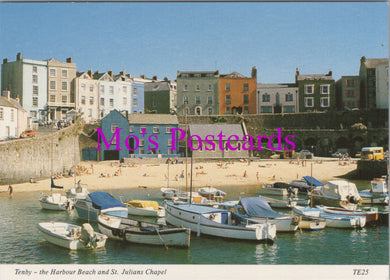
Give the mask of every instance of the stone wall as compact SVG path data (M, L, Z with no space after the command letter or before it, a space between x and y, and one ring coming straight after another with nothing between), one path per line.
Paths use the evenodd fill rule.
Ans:
M53 168L53 173L63 172L68 170L74 165L80 163L80 158L78 127L75 125L64 129L32 138L0 142L0 153L1 157L0 168L0 185L5 184L11 184L29 181L31 177L36 180L43 178L50 178L52 166Z
M379 178L383 176L388 174L388 162L385 160L375 160L377 161L371 160L360 160L358 161L357 170L357 178L371 180L375 178Z

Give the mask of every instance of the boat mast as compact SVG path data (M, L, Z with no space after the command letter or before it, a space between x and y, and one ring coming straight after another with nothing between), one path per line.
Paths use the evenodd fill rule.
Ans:
M313 152L311 155L311 180L310 195L311 193L310 198L310 206L312 209L313 205L313 197L312 193L313 189Z
M186 186L185 191L187 194L188 184L188 138L187 131L188 127L187 110L187 101L184 101L184 105L185 119L185 155L186 163L185 167L186 173L185 179L186 177Z
M189 203L191 206L192 200L192 191L193 175L193 155L191 152L191 171L190 186L190 198Z
M169 188L169 170L170 158L168 158L167 163L167 188Z
M50 149L51 165L51 172L50 170L51 176L51 182L53 179L53 143L54 145L53 140L53 122L50 127L50 135L51 133L50 141L51 139L50 145ZM51 190L50 194L52 195L52 184L50 190Z

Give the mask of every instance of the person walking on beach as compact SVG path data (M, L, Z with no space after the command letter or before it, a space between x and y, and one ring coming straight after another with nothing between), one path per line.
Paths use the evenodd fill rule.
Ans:
M13 193L13 188L10 184L8 188L9 196L12 197Z
M256 176L258 182L259 180L259 172L256 172Z

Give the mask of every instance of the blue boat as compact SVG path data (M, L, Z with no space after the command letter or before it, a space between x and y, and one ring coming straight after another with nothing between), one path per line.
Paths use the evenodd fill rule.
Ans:
M307 194L308 193L311 191L311 183L313 186L313 190L315 187L319 187L324 185L325 184L321 182L313 177L309 176L303 176L303 178L299 180L294 180L288 183L295 188L298 188L298 192L301 193Z
M93 192L88 194L87 198L83 199L76 200L74 206L76 210L79 217L91 221L97 221L98 214L107 214L126 218L128 215L128 207L116 199L110 194L106 192Z

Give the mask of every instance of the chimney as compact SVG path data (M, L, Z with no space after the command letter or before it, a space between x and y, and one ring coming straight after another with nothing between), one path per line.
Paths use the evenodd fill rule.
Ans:
M98 69L96 72L95 70L94 76L95 74L98 75L99 73Z
M2 95L4 97L8 99L9 101L10 99L10 91L8 90L3 90Z
M254 65L252 68L251 75L252 78L257 78L257 69Z
M299 69L297 66L295 76L295 81L297 84L297 79L299 75Z
M70 57L66 59L66 63L73 63L73 59L74 58Z
M332 71L330 69L327 76L332 76Z
M20 99L18 94L15 99L17 103L18 102L20 105Z
M109 76L113 77L113 75L112 70L109 70L108 72Z
M145 79L145 75L143 74L142 74L139 76L143 79Z
M153 76L152 80L157 81L157 76Z
M4 59L3 60L3 64L5 64L9 62L9 60L10 59L6 58Z
M124 75L126 75L126 71L124 70L123 69L120 73L120 75L126 76Z
M16 57L16 60L19 60L17 61L22 60L22 54L23 53L19 52Z
M167 82L170 80L166 77L164 77L164 81Z

